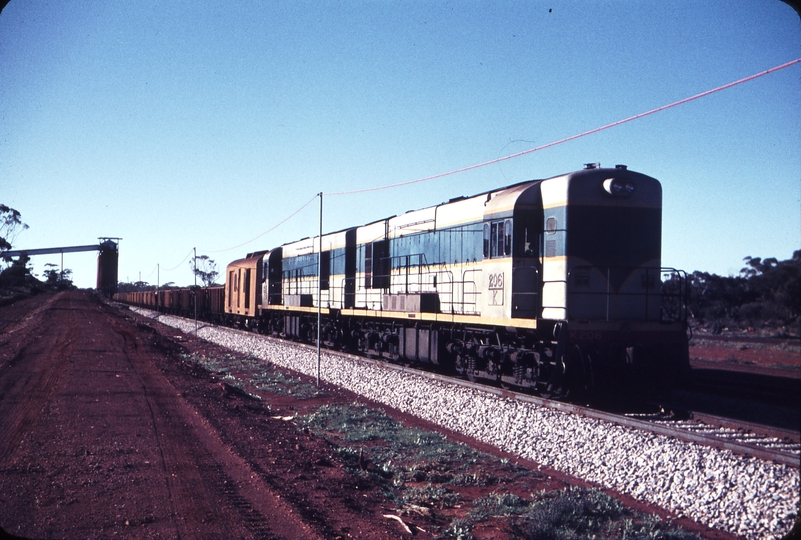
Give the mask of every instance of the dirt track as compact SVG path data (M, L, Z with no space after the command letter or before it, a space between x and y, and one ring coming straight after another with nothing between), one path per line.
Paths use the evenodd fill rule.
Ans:
M86 538L119 534L154 537L195 538L235 538L254 537L309 538L328 536L325 527L314 529L249 466L220 440L216 430L185 400L154 363L153 356L163 357L162 342L154 333L146 343L131 323L80 293L70 292L47 298L42 309L22 321L3 320L5 331L0 340L0 470L0 523L8 533L30 537Z
M222 354L226 352L157 324L145 324L111 308L85 292L73 291L30 298L0 309L0 526L11 534L27 538L104 538L114 536L143 538L401 538L398 523L383 516L396 510L376 488L343 469L329 443L278 417L312 411L326 402L358 399L344 391L331 387L318 397L300 402L291 397L271 397L268 404L234 392L210 373L182 360L183 351ZM582 482L551 472L530 474L505 486L523 495ZM655 512L706 538L730 537L623 497L630 507ZM505 538L497 526L487 522L476 537ZM405 423L420 424L424 422L391 412ZM501 467L485 473L502 477ZM416 538L432 538L420 531ZM502 455L486 446L481 450Z

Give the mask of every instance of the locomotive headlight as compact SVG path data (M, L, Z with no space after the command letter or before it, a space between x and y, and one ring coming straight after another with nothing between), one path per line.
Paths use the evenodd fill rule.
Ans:
M635 187L634 183L630 181L617 178L610 178L603 181L603 189L610 195L620 197L627 197L633 194Z

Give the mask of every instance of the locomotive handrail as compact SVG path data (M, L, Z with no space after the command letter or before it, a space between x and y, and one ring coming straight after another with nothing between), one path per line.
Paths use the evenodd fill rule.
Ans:
M467 273L479 273L483 272L483 268L470 268L463 271L461 283L462 287L462 300L459 305L463 307L463 312L466 312L466 307L471 305L473 313L477 313L476 305L481 294L476 285L475 279L467 280ZM466 291L465 284L470 284L473 288L471 292ZM467 294L474 297L472 302L468 302L466 298Z
M454 280L452 271L443 269L448 267L443 263L439 263L443 268L438 268L427 262L425 253L415 253L417 254L400 255L384 258L389 263L385 266L391 270L389 275L374 275L374 277L384 277L390 284L390 291L395 287L401 287L404 294L425 292L425 277L430 276L436 277L441 275L445 275L450 278L444 281L438 281L431 284L433 290L427 292L435 292L441 296L441 304L450 304L452 312L456 306L461 313L477 313L477 302L475 298L481 294L477 289L476 282L466 278L468 273L482 272L480 268L464 270L461 281ZM461 286L461 300L456 300L455 286ZM363 290L365 306L367 303L368 290ZM417 278L413 284L408 278L413 275ZM393 278L402 278L404 282L393 281ZM408 270L414 268L418 269L414 273ZM466 285L471 286L473 290L467 290ZM416 284L417 290L412 290ZM447 285L443 291L443 285ZM417 263L412 262L416 259Z
M483 270L479 269L469 269L462 272L462 278L459 280L453 280L453 272L449 270L439 270L437 274L445 274L450 276L451 291L447 294L451 299L445 303L449 303L451 307L450 313L471 314L478 314L476 297L481 296L481 291L477 290L476 284L475 280L467 279L466 274L469 273L481 272ZM457 299L453 290L455 286L460 286L461 295L461 299ZM469 296L473 298L472 300L465 298ZM460 308L458 311L454 309L456 307Z
M562 305L549 305L542 303L540 314L544 312L544 311L549 309L566 311L568 306ZM543 278L541 288L544 292L544 287L546 284L561 283L565 284L565 289L567 290L568 279L554 279L544 280ZM545 297L545 294L543 294L543 301Z
M571 268L566 281L567 311L569 317L573 316L571 304L578 297L603 297L605 305L605 320L619 320L626 317L613 316L612 305L623 299L640 298L644 299L643 314L646 321L657 319L662 322L686 322L688 313L688 292L686 272L668 267L602 267L587 265ZM623 290L612 290L613 276L617 274L624 277L620 285L628 282L639 273L641 291ZM605 290L601 291L591 288L590 275L603 275ZM652 314L654 300L659 303L658 317Z
M482 268L470 268L463 271L461 280L455 280L452 271L447 269L446 263L439 263L443 268L435 268L427 262L425 253L418 253L382 258L385 263L382 267L389 269L389 273L371 274L375 281L389 284L389 287L371 288L360 287L358 277L341 277L336 285L332 278L330 287L324 291L321 300L324 306L335 309L343 308L346 303L345 295L350 294L353 298L353 305L371 309L381 309L382 296L387 291L404 294L434 292L440 295L442 304L451 306L450 312L469 313L477 313L478 298L482 293L478 288L475 279L470 279L468 275L482 272ZM312 295L312 301L316 301L317 285L318 277L314 274L303 275L302 271L294 275L289 271L285 270L282 277L284 282L282 296L293 295ZM346 292L348 281L353 282L353 292ZM427 276L434 276L430 284L426 281ZM444 276L448 279L438 280L437 276ZM458 291L460 299L456 297Z
M416 275L418 279L417 285L419 288L422 284L420 278L431 273L424 253L418 253L414 254L392 256L382 259L387 262L386 266L389 270L389 276L374 275L374 277L383 278L387 278L391 287L393 284L392 277L400 277L404 278L403 288L406 295L410 292L409 288L410 282L409 283L410 276ZM417 259L416 265L411 261L415 258ZM416 272L410 271L416 268ZM397 270L397 274L392 273Z

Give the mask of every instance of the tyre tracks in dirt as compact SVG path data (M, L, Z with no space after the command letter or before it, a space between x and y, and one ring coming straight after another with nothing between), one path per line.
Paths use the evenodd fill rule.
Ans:
M18 322L6 322L0 341L0 477L0 525L11 534L26 537L93 538L110 536L188 538L316 538L321 537L242 459L229 449L199 412L186 402L153 362L154 349L142 339L135 326L83 292L68 291L49 297Z

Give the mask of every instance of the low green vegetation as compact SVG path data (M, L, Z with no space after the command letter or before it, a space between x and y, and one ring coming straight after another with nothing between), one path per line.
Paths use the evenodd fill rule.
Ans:
M394 505L399 518L418 523L439 538L469 540L478 526L493 528L517 539L597 539L601 538L687 540L697 537L674 527L657 516L635 512L600 490L575 487L520 495L515 493L528 481L548 480L542 473L478 451L435 432L407 427L390 417L382 410L355 403L335 403L321 406L311 413L296 418L299 428L330 441L339 462L364 485L376 487L384 497ZM246 392L249 387L278 395L303 399L320 395L318 387L291 376L257 358L230 354L220 356L192 354L183 356L184 362L200 367L214 374L227 384Z
M554 491L542 491L527 498L507 493L492 493L474 502L474 509L459 523L451 524L452 537L469 538L469 531L473 524L495 518L504 518L507 524L505 529L513 538L537 540L542 539L560 540L578 539L615 538L637 540L654 539L689 540L698 536L668 526L656 516L636 513L598 489L571 487ZM455 531L468 531L460 534Z
M289 376L282 371L274 368L271 364L254 357L231 354L225 354L220 356L193 354L183 355L183 361L200 366L219 377L233 386L249 386L278 395L289 395L301 399L318 396L320 392L318 388L305 382L299 378Z
M545 477L541 474L479 452L436 433L403 426L381 411L354 404L325 405L314 413L299 419L303 426L337 445L339 455L348 470L378 485L386 498L394 502L400 515L421 515L440 530L440 538L470 539L477 523L490 522L513 538L528 539L588 539L593 538L662 539L688 539L697 537L672 528L656 516L636 513L598 489L576 488L541 492L525 498L502 489L525 476ZM467 488L484 487L493 491L471 502L461 495L461 490ZM500 471L498 476L486 475L483 470ZM447 512L458 507L469 510L458 512Z
M318 411L298 420L307 428L337 445L339 456L351 472L371 480L381 488L385 496L395 502L399 509L420 512L423 508L440 509L453 507L461 501L454 487L494 481L472 472L476 465L490 458L465 445L451 441L437 433L406 427L389 417L382 411L355 404L324 405Z

